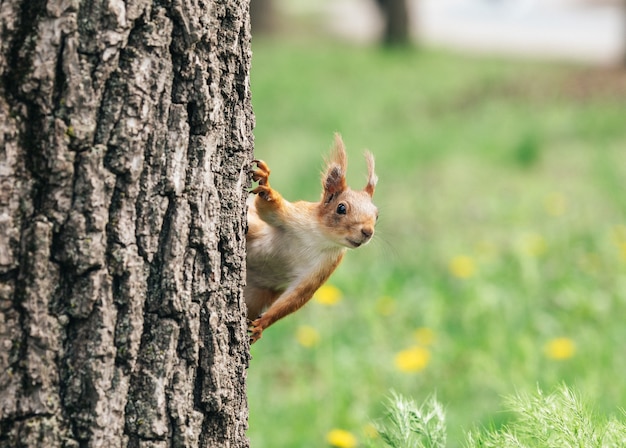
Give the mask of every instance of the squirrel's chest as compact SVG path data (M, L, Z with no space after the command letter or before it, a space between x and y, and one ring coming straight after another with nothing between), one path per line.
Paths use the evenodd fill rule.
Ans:
M247 239L247 282L251 285L278 290L284 290L295 281L312 275L335 263L342 253L341 249L330 250L326 249L314 238L304 238L287 230L266 226L258 231L254 236Z

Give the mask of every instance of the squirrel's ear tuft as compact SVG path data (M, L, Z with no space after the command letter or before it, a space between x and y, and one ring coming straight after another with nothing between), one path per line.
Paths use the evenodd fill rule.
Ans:
M375 187L377 183L378 179L377 175L375 173L375 166L374 157L372 153L366 150L365 157L367 162L368 172L368 180L366 185L364 191L368 193L371 198L374 193Z
M340 135L336 132L335 136L334 147L330 157L327 162L325 171L322 177L322 183L324 190L324 202L330 202L335 195L347 189L347 184L345 176L347 165L347 158L344 145Z
M335 133L334 138L334 144L330 159L328 165L333 164L339 165L345 175L347 167L347 157L344 144L341 136L339 133Z

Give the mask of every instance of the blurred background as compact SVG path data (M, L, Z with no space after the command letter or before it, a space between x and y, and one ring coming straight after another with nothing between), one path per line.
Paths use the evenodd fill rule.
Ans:
M621 417L626 404L626 23L626 1L605 0L252 0L253 37L252 96L256 117L255 154L272 168L272 185L289 200L318 200L321 190L319 177L335 131L342 133L349 157L348 182L354 189L365 186L364 148L375 153L379 182L374 198L381 214L375 237L369 245L349 252L328 283L305 308L273 325L253 348L248 376L251 444L254 448L384 446L371 425L383 416L383 405L391 389L421 402L434 394L446 407L449 447L465 446L466 434L475 427L500 427L513 417L504 411L503 396L539 388L550 391L564 382L589 400L599 414Z

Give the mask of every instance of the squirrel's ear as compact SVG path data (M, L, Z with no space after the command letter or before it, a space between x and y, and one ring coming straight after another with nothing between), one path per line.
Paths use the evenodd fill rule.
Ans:
M335 195L347 189L347 184L345 176L347 165L347 158L344 145L340 135L336 132L335 136L334 147L330 158L327 162L325 171L322 177L322 183L324 190L323 194L325 203L330 202Z
M375 172L375 166L374 157L372 153L366 150L365 157L367 162L368 172L368 180L364 190L371 197L373 196L376 184L377 184L378 178Z

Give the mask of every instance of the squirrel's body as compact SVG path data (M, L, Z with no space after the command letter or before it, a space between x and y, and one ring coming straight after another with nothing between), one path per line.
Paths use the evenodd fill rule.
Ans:
M368 242L373 234L378 212L371 200L376 182L373 158L370 154L366 154L369 170L368 184L363 191L354 191L348 188L345 179L346 157L341 138L336 136L334 154L322 179L324 190L321 201L317 203L301 201L290 203L268 185L269 168L259 160L252 177L260 183L248 205L247 258L247 285L244 293L248 311L248 318L252 321L250 330L252 343L260 338L263 330L279 319L303 306L339 265L347 248L357 247Z
M314 226L306 218L314 218L316 204L300 202L292 204L284 201L285 210L283 216L288 219L276 225L270 225L260 218L254 203L250 204L248 212L247 263L247 283L245 294L249 317L257 317L268 304L265 300L260 301L256 299L261 294L261 290L268 291L264 294L268 297L278 295L288 289L290 285L297 285L308 278L322 277L326 279L340 262L347 248L332 243ZM303 214L303 210L309 212Z

